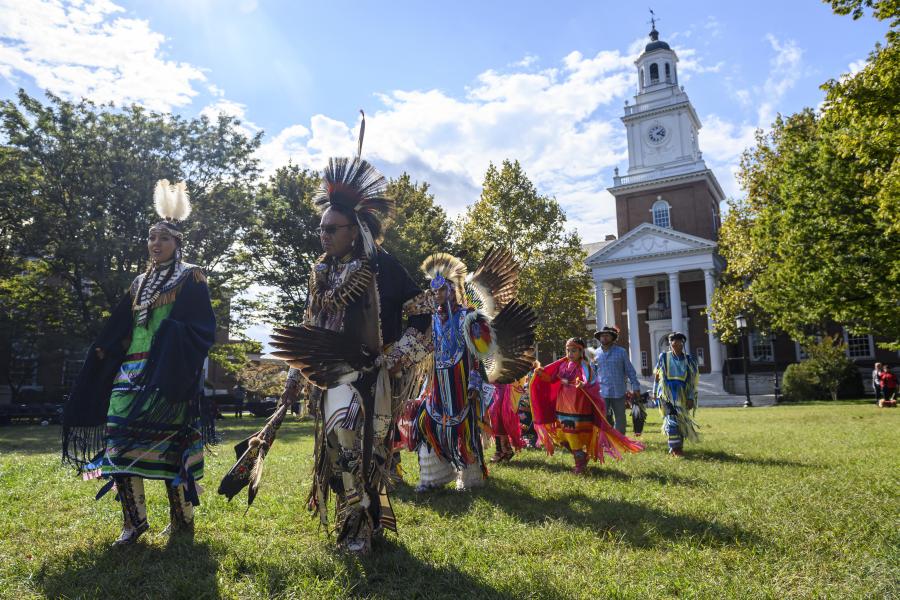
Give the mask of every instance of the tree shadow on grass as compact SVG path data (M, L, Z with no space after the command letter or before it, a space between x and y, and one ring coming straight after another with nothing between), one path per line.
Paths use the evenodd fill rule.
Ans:
M49 454L61 452L61 429L59 425L51 425L47 426L14 424L0 427L0 456L8 455L13 453L34 454Z
M397 495L398 500L421 506L426 506L445 517L459 517L469 512L473 503L480 499L489 502L512 517L526 523L538 525L559 519L570 525L599 532L607 532L633 547L650 548L690 538L693 544L705 547L722 547L738 543L745 545L760 545L764 541L754 534L732 525L727 525L695 516L669 512L663 509L621 499L593 497L579 491L562 489L559 494L551 498L535 497L528 488L508 480L490 479L485 487L463 493L443 489L429 494L419 494L403 489Z
M255 591L267 598L302 597L314 597L309 587L339 588L342 596L357 598L451 599L463 598L509 600L521 598L523 594L495 588L453 564L433 564L415 555L395 536L376 540L369 555L360 557L343 552L333 545L333 537L329 539L329 546L304 557L300 563L266 562L248 565L243 569L255 581ZM547 598L563 596L544 582L535 589L535 597ZM331 597L333 592L319 593Z
M48 598L173 598L216 599L221 597L217 581L218 564L208 543L177 540L162 546L146 544L143 539L133 546L113 547L107 542L97 542L65 556L57 556L42 565L35 574L34 581Z
M690 461L701 461L727 463L742 464L750 464L760 466L769 466L799 468L818 468L818 465L788 460L769 458L762 458L732 454L723 451L717 450L694 449L686 452L685 458Z
M596 462L590 462L587 473L591 479L628 482L636 479L650 481L664 485L679 485L693 487L700 485L702 481L687 478L672 474L655 472L637 473L633 475L620 471L614 467L615 462L608 458L606 463L602 465ZM572 465L526 457L522 458L515 458L490 469L502 469L511 468L515 470L533 469L562 474L572 472Z
M515 590L499 590L480 580L451 564L442 565L429 563L411 553L402 542L392 537L376 541L371 555L360 558L344 555L340 558L346 565L354 596L393 598L420 598L424 599L441 598L484 598L508 600L522 597ZM532 590L535 598L561 597L557 590L545 583Z
M0 427L0 456L18 453L31 455L42 454L61 454L61 427L57 425L42 426L14 424ZM219 440L218 449L230 449L233 445L255 433L265 424L266 418L247 418L242 420L228 419L226 423L221 420L217 421ZM312 438L314 430L313 421L299 421L289 420L284 423L278 432L278 439L282 441L293 441L304 437Z

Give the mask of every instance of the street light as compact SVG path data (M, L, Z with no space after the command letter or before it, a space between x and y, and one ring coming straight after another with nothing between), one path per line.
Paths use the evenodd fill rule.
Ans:
M753 405L750 397L749 382L749 366L748 362L749 346L749 342L747 338L748 319L742 314L738 314L735 321L736 326L741 333L742 351L742 360L745 383L745 393L746 399L743 407L752 407Z

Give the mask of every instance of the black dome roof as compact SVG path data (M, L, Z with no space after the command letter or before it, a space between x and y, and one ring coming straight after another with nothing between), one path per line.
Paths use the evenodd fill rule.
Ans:
M645 48L645 52L649 52L662 49L665 50L671 50L670 46L664 41L659 41L659 34L657 30L653 27L650 33L651 42L647 44Z

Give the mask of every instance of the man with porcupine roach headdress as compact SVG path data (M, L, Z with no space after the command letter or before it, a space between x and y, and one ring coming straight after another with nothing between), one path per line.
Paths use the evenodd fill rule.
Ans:
M400 431L408 449L418 451L421 480L416 491L438 488L455 479L457 490L466 490L482 484L487 475L481 432L492 435L504 425L499 421L490 423L488 409L495 396L495 386L508 386L527 373L532 364L536 317L532 309L516 300L519 267L508 250L490 249L470 277L462 260L448 254L438 253L424 260L422 269L430 280L430 290L435 294L431 325L433 360L424 377L424 382L408 431Z
M63 411L63 460L77 467L86 479L101 477L109 480L96 495L98 499L115 486L116 495L121 504L124 526L115 546L133 544L149 528L144 490L144 479L164 480L170 507L169 535L193 536L193 507L199 504L199 481L204 471L203 445L215 442L214 419L202 396L203 365L214 339L215 321L205 277L200 268L183 261L184 222L191 210L185 182L172 185L165 179L156 184L154 203L161 220L148 229L147 247L150 257L147 270L137 277L110 317L98 339L93 343Z
M395 519L387 494L395 483L390 441L399 398L409 393L415 367L427 354L428 302L401 264L379 245L395 202L386 196L386 180L372 165L358 156L354 158L331 158L323 174L323 181L314 202L321 211L319 233L324 252L312 268L308 306L302 326L276 328L273 338L274 354L291 366L281 408L294 402L303 379L312 386L310 406L315 416L315 466L308 506L327 524L329 496L336 496L335 529L339 547L356 554L369 553L373 538L386 528L396 531ZM359 144L361 150L365 121L363 117Z

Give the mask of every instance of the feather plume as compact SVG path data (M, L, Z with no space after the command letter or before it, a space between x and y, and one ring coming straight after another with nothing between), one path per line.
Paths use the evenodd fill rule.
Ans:
M166 219L171 215L174 203L172 197L170 185L168 179L162 179L156 182L154 193L154 205L156 212L161 218Z
M188 190L185 182L179 182L171 185L167 179L161 179L156 184L154 191L154 204L157 214L163 219L170 221L183 221L188 218L191 212L191 207Z
M360 109L361 118L362 118L361 122L359 135L358 142L358 148L357 159L361 158L362 149L365 131L366 122L365 121L365 115L364 110Z
M314 201L315 205L323 212L331 205L340 205L355 212L357 216L369 229L374 240L378 241L382 238L383 222L392 217L395 207L394 200L386 196L387 188L386 179L367 161L357 158L330 158L328 165L324 171L322 183Z
M442 276L454 285L457 303L464 306L465 281L467 269L464 263L459 259L447 253L434 253L426 258L423 262L420 268L430 280L434 279L438 274Z
M191 206L189 193L187 189L186 182L182 181L177 183L173 186L174 190L174 205L172 218L177 221L183 221L187 219L191 213L192 208Z

